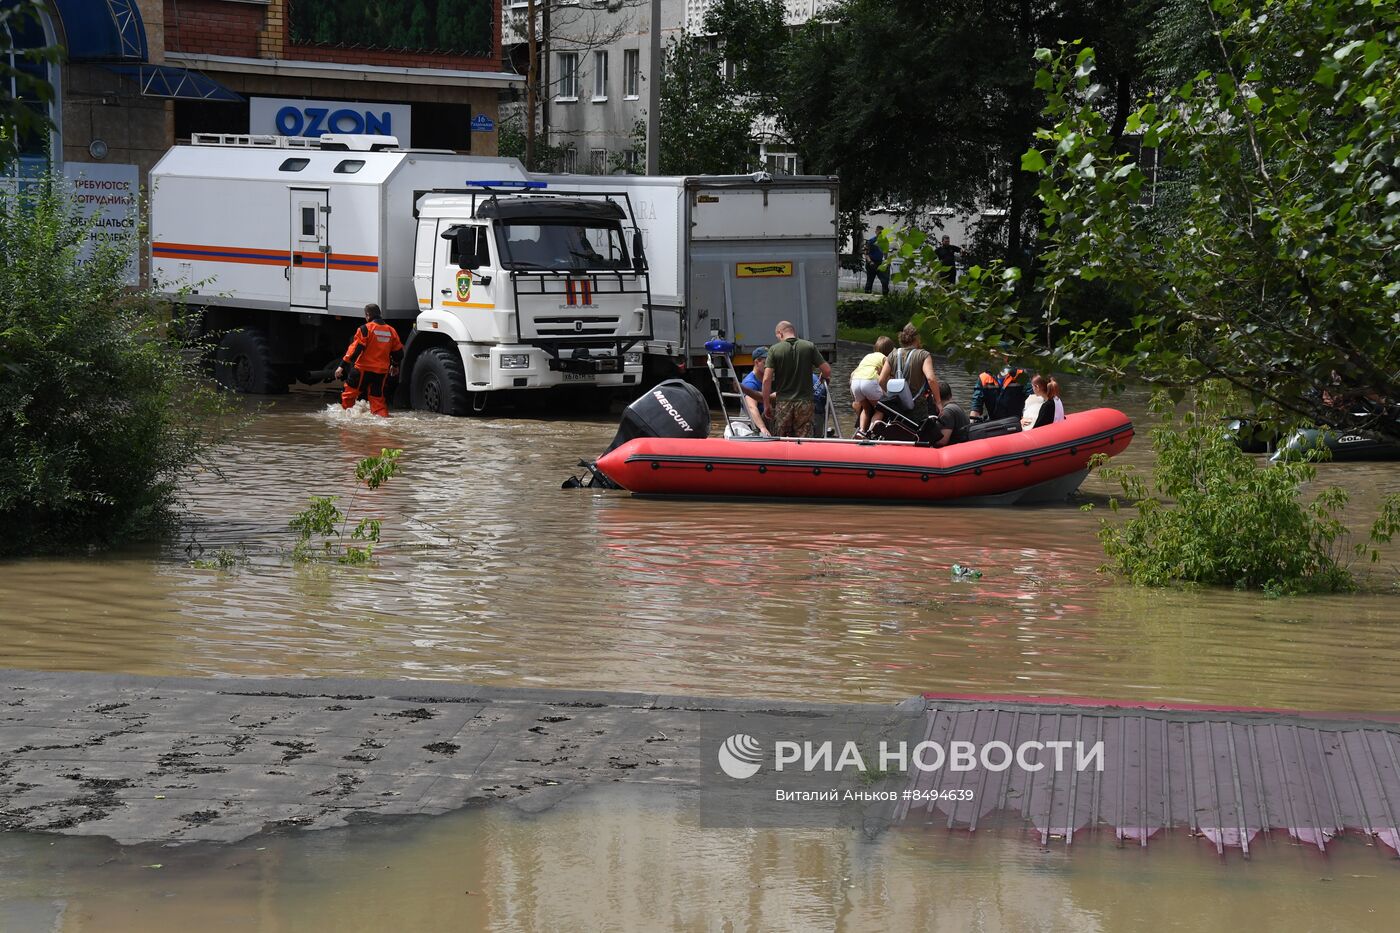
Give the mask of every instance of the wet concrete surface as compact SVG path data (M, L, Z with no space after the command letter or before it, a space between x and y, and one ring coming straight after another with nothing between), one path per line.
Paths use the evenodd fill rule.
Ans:
M162 678L84 673L0 671L0 829L108 837L119 843L234 842L265 830L330 828L360 819L439 814L472 805L508 802L526 812L542 811L584 787L622 783L694 786L700 775L696 737L705 719L721 713L775 712L782 716L850 716L852 705L794 704L667 695L493 688L436 682L347 679ZM895 706L870 706L872 715L894 714Z

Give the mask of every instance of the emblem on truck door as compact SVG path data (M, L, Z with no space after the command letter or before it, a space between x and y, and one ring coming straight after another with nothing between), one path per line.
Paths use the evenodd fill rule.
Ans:
M469 300L471 292L473 278L473 274L471 270L458 270L456 277L456 293L458 300L464 302Z

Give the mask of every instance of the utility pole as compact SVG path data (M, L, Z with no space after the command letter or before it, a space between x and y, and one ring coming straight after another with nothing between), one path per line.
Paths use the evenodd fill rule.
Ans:
M661 51L661 0L651 0L649 83L649 96L646 156L646 175L660 175L660 135Z
M538 83L538 66L536 20L536 0L528 0L527 13L527 39L529 60L527 70L527 117L525 159L526 171L533 171L535 166L536 122Z
M551 12L556 0L542 0L540 46L540 61L541 87L545 92L539 103L541 132L544 144L549 145L551 123L549 93L553 87L551 63L552 37L552 28Z

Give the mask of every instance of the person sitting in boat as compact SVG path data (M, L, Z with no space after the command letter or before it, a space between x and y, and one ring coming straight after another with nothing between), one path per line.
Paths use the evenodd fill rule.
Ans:
M879 382L884 392L883 402L918 422L922 422L930 414L925 399L928 387L939 384L931 354L921 346L921 340L916 327L911 322L903 328L899 336L900 346L885 360L880 373ZM935 397L933 406L937 415L942 413L942 400ZM883 412L877 410L872 417L872 425L883 419Z
M873 417L880 411L875 404L884 394L879 380L886 358L894 349L894 343L888 336L881 336L874 342L873 351L865 355L856 366L851 375L850 387L853 400L853 408L859 418L855 437L864 438Z
M827 411L828 385L822 378L821 373L812 373L814 411L811 429L811 436L817 438L826 436L827 420Z
M952 391L948 382L940 379L937 384L939 397L942 407L941 413L935 418L928 419L933 428L931 440L934 447L943 447L969 441L970 418L967 412L952 399Z
M1022 430L1028 430L1065 420L1063 404L1059 397L1059 387L1054 378L1036 374L1031 381L1032 394L1025 400L1021 421Z
M974 420L996 420L1021 416L1026 402L1030 394L1030 373L1008 361L1004 362L995 376L988 372L980 373L972 394L970 416Z
M754 349L752 356L753 364L751 372L743 377L741 384L743 395L743 406L751 422L762 436L772 436L766 425L762 399L763 379L768 351L767 347L759 347Z

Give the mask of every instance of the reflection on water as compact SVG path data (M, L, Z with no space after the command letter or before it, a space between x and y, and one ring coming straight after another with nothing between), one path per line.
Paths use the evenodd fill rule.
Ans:
M439 678L501 684L748 694L823 700L895 700L919 691L1063 694L1326 709L1400 709L1400 615L1392 595L1278 600L1220 590L1153 592L1120 587L1099 574L1098 516L1070 507L984 509L640 500L615 492L558 489L578 457L599 452L614 432L614 419L446 418L400 413L387 421L339 411L325 395L307 392L271 402L223 456L223 478L202 475L188 486L192 521L183 537L157 551L86 559L10 563L0 584L0 664L22 668L231 675L342 675ZM311 494L342 494L347 511L384 519L385 541L372 568L292 564L286 523ZM1328 465L1323 472L1357 490L1358 512L1400 484L1394 464ZM374 493L353 492L353 463L385 447L405 447L404 474ZM189 560L223 548L243 550L250 562L232 571L194 569ZM1150 460L1145 432L1122 459L1144 467ZM953 580L954 562L983 570L981 580ZM1140 419L1144 400L1131 396L1119 404ZM1102 497L1105 485L1092 477L1085 489Z
M1235 854L1224 865L1206 843L1185 839L1117 849L1109 838L1077 839L1072 853L1057 845L1045 850L1018 836L911 830L869 839L843 830L702 830L677 794L600 792L534 818L501 808L460 812L433 820L259 839L224 848L122 850L98 841L15 836L0 854L0 929L111 932L209 930L315 931L718 930L1009 930L1372 930L1394 923L1397 863L1358 843L1339 844L1325 859L1311 848L1270 841L1248 863Z

